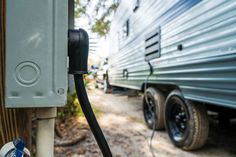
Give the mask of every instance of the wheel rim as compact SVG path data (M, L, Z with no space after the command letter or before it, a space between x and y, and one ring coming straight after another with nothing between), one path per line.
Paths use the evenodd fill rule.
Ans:
M143 100L145 101L144 112L145 121L152 127L154 127L151 125L154 125L154 118L156 118L155 113L155 104L153 99L149 96L147 96L147 100Z
M187 136L186 135L188 126L188 112L183 102L179 102L175 101L176 102L172 102L169 107L168 117L168 121L167 121L169 129L173 139L179 142L185 139L183 138Z

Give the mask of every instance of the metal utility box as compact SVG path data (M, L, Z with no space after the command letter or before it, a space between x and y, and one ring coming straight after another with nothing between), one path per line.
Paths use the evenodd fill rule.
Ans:
M14 108L17 107L49 107L62 106L65 104L67 92L67 42L68 20L68 2L64 0L7 0L6 27L6 62L5 97L6 107Z

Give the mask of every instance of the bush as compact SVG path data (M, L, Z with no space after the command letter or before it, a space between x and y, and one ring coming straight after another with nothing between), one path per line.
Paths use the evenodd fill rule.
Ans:
M68 94L67 99L67 103L64 107L60 108L58 108L57 117L62 120L64 120L71 117L84 117L84 113L83 112L79 101L77 97L76 92L72 93L74 94ZM96 115L98 116L100 112L98 109L93 106L94 107L92 107L95 114Z
M68 94L67 99L67 103L64 107L60 108L58 108L57 117L60 119L64 120L70 117L75 116L83 116L83 114L79 101L78 101L76 93L75 92L72 94Z

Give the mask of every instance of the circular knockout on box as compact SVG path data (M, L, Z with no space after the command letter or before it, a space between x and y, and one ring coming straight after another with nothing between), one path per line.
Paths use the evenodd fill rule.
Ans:
M24 86L31 86L35 85L38 81L41 73L40 69L38 65L32 62L26 61L27 62L23 62L18 65L15 70L16 71L15 75L16 73L16 79L18 83Z

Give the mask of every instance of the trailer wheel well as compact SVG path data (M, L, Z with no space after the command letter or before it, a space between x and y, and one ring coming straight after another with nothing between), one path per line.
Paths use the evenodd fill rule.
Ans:
M179 89L177 90L181 91L179 87L177 85L171 84L159 84L151 83L147 83L147 84L146 88L150 87L154 87L163 92L165 95L166 96L172 91L176 89ZM141 88L141 92L144 93L145 87L145 83L143 83Z

